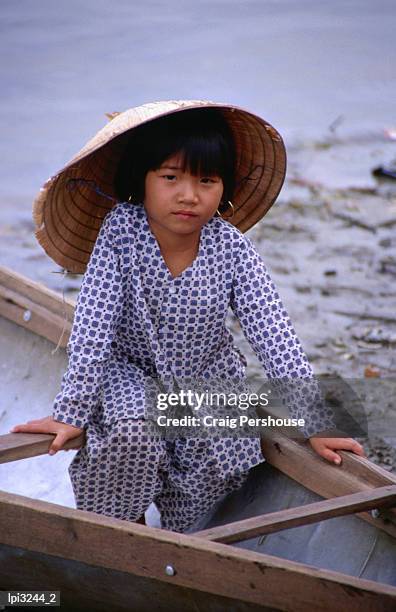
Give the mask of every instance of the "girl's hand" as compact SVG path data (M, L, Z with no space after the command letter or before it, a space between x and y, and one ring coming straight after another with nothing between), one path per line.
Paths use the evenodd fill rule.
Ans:
M12 433L17 433L21 432L28 433L37 433L56 434L56 435L49 449L49 454L52 455L62 449L67 440L75 438L81 435L85 430L68 424L55 421L51 415L43 418L30 421L26 423L14 426L10 431Z
M349 450L360 456L364 457L365 455L363 448L357 441L351 438L329 438L313 437L309 439L309 441L312 447L319 455L325 459L338 465L340 465L342 461L341 456L334 450Z

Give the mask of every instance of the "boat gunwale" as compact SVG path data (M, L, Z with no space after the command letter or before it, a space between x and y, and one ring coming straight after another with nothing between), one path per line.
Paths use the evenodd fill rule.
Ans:
M182 534L138 524L23 496L0 491L0 523L7 524L7 530L1 530L1 543L7 545L142 576L220 595L289 610L303 610L325 599L326 610L342 603L351 611L392 609L396 602L396 587L329 570L320 569L305 564L206 540L191 534ZM165 572L169 564L176 570L171 578ZM286 582L289 586L286 591L279 587Z

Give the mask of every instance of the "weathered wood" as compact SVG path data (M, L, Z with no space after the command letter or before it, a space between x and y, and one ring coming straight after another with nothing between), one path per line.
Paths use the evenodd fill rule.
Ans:
M366 459L346 451L338 451L342 458L342 463L339 467L321 458L310 448L308 443L288 437L278 429L262 428L261 433L262 440L261 442L263 455L273 466L307 488L325 498L330 498L345 495L379 487L396 484L396 476L388 472ZM392 509L383 512L384 518L374 518L366 513L356 515L373 524L396 538L396 528L394 523L396 518L396 511Z
M273 608L234 599L149 578L90 565L53 556L0 545L1 566L0 571L0 590L42 590L44 584L47 591L60 591L60 612L153 612L155 601L155 612L231 612L274 612Z
M52 442L55 437L53 434L11 433L0 436L0 464L40 455L47 453ZM79 449L85 442L85 437L83 434L73 439L69 440L64 444L64 449Z
M48 310L60 315L66 310L68 318L72 319L74 312L75 302L68 298L63 299L61 294L48 288L41 283L34 281L23 275L16 272L9 268L0 265L0 286L7 288L27 297L33 301L38 305L42 306Z
M65 347L69 338L71 329L71 323L66 319L56 315L42 306L39 306L27 298L15 292L0 286L0 315L53 342L55 344ZM25 320L27 314L29 318Z
M288 611L301 612L312 609L319 611L338 609L353 612L394 610L396 603L396 588L330 571L320 570L294 562L213 542L208 542L193 536L174 533L68 508L3 492L0 496L0 524L8 527L0 530L0 542L9 546L19 546L26 549L128 573L131 577L140 576L230 598L230 610L234 599ZM174 569L174 576L168 576L164 570L170 564Z
M0 315L40 335L61 346L65 347L69 338L74 314L74 304L71 300L63 299L61 295L0 265Z
M334 498L297 507L270 513L208 529L197 532L195 536L201 537L207 540L225 543L232 543L291 528L309 524L357 512L388 507L396 505L396 485L392 485Z

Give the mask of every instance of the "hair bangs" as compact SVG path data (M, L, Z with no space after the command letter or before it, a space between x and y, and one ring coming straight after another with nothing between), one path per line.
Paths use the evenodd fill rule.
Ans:
M235 184L235 149L233 139L227 123L222 114L216 109L192 109L162 117L133 130L116 173L114 184L116 195L124 201L131 197L133 201L144 201L144 183L147 172L159 169L164 162L171 157L178 155L182 170L196 176L218 176L222 179L224 187L223 200L232 199Z
M211 138L198 135L196 136L188 136L176 151L180 153L180 161L183 172L189 172L195 176L217 176L222 178L226 176L230 170L227 166L227 156L226 148L217 136Z

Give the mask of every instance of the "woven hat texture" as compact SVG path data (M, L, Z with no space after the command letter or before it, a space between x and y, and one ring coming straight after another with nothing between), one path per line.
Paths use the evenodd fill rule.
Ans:
M268 122L252 113L236 106L201 100L175 100L149 103L112 115L110 120L64 167L44 184L34 202L33 215L36 227L36 237L48 255L64 269L76 273L84 272L104 217L116 203L113 181L118 164L127 142L131 130L142 124L171 113L200 108L217 108L227 121L233 135L236 151L236 188L233 199L234 216L228 220L243 232L249 229L263 217L276 199L284 181L286 169L286 151L281 136Z

